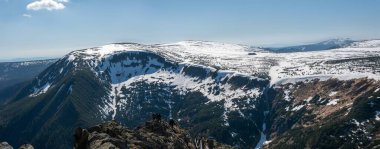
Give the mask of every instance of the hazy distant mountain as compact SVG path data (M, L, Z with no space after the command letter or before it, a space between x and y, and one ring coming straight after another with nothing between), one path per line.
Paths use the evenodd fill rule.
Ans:
M266 147L273 148L343 148L349 146L358 146L364 148L375 147L380 139L377 136L379 128L380 112L379 93L380 83L380 48L378 39L370 41L355 42L355 46L319 51L277 53L242 45L200 41L186 41L170 44L145 45L134 43L118 43L71 52L51 65L23 88L10 103L0 108L0 140L5 140L15 146L26 143L31 143L37 148L72 148L72 138L75 127L87 127L114 119L129 127L137 126L150 118L151 113L161 113L164 119L173 118L193 136L210 136L219 142L240 148Z
M59 59L56 57L29 57L25 58L6 58L0 59L0 63L5 62L19 62L34 61L48 60Z
M18 90L23 87L24 84L35 77L50 65L56 61L56 59L50 59L48 60L24 61L20 62L0 62L0 103L4 102L8 99L15 95Z
M350 39L330 39L332 40L328 40L317 43L311 44L302 45L285 47L273 48L266 48L269 50L275 52L299 52L314 51L327 50L331 49L342 48L351 45L354 41Z

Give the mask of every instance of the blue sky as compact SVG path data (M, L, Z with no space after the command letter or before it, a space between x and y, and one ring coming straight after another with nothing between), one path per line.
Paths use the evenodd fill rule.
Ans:
M0 59L4 59L20 57L40 57L61 56L73 50L116 42L163 43L187 40L205 40L247 44L257 46L275 46L308 43L333 38L371 39L380 37L380 0L237 0L0 0Z

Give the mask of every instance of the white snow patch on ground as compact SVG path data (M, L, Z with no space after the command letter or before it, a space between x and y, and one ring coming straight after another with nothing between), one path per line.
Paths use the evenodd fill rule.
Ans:
M269 141L265 141L264 144L265 145L266 145L272 142L272 140L267 140Z
M73 85L70 85L68 90L68 94L71 94L72 93L72 89Z
M362 41L353 43L350 47L355 48L369 48L380 47L380 40L368 40L366 41Z
M291 100L290 94L290 90L285 90L284 93L284 100L289 101Z
M42 94L46 93L51 86L51 84L50 83L46 83L45 85L39 88L34 88L34 92L29 96L31 97L35 97Z
M261 149L266 142L266 134L264 133L266 130L266 123L263 123L262 127L262 131L260 133L260 139L258 143L255 148L256 149Z
M292 111L297 111L304 107L304 105L299 105L294 107L293 106Z
M314 97L310 97L304 100L304 102L305 100L308 104L312 99Z
M375 118L377 121L380 121L380 111L376 111Z
M71 53L67 59L70 63L71 62L75 60L77 58L72 54Z
M356 126L360 126L360 124L356 119L352 119L354 125L355 124Z
M330 100L327 104L328 105L336 105L340 99L332 99L334 100Z
M332 92L328 95L331 97L331 96L335 96L338 92Z
M132 44L124 45L126 44L108 44L110 45L106 45L96 48L92 48L85 51L86 54L91 55L95 55L99 57L104 57L104 56L113 54L117 52L121 52L136 51L141 51L143 50L138 50L140 49L136 46Z

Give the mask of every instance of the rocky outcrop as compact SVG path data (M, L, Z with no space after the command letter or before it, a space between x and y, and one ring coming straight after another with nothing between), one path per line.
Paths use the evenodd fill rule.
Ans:
M6 142L1 142L0 145L0 149L13 149L13 147Z
M34 149L34 147L30 144L24 144L20 146L19 149Z
M13 147L6 142L1 142L0 145L0 149L13 149ZM24 144L20 146L19 149L34 149L34 147L30 144Z
M158 114L153 114L152 120L145 122L145 124L137 127L134 129L130 129L126 127L121 125L117 121L112 121L101 124L87 129L77 128L75 131L75 143L74 148L79 149L97 149L120 148L120 149L127 148L143 148L150 149L148 148L163 149L194 149L198 148L219 149L227 149L232 147L225 145L219 143L210 138L202 137L194 139L183 129L178 126L177 122L171 120L168 122L161 120L161 116Z

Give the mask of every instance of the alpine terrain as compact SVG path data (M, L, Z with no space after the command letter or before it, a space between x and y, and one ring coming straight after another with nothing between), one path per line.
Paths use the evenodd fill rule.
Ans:
M50 59L48 60L38 60L32 61L10 62L0 62L0 104L2 104L6 102L14 96L17 91L21 89L26 84L49 66L50 65L57 61L54 59Z
M74 146L73 136L77 127L86 128L102 123L106 127L115 123L108 124L104 122L113 120L129 128L145 129L138 126L150 119L152 113L160 113L165 120L171 119L187 130L191 138L204 137L214 139L218 142L237 148L380 148L380 40L353 41L346 39L336 39L315 44L280 48L260 48L243 45L203 41L185 41L169 44L159 44L117 43L86 49L74 51L57 60L22 87L6 104L0 105L0 141L6 141L13 146L29 143L36 148L70 148Z

